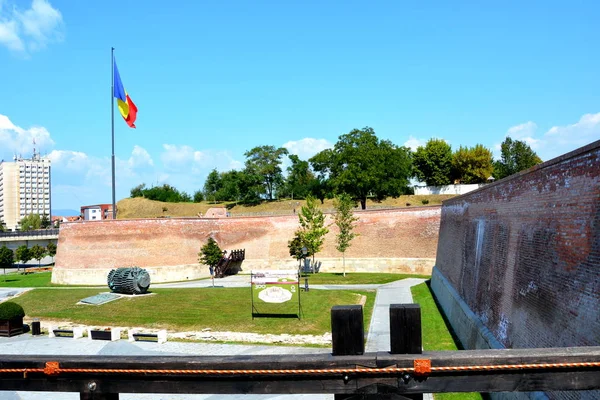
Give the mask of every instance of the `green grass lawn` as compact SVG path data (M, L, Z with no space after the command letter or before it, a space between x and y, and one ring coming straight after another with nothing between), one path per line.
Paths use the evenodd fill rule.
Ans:
M362 296L366 296L365 311L365 327L369 324L376 292L360 291L331 291L313 290L306 293L301 291L302 313L302 320L287 318L252 318L250 288L162 289L151 290L155 295L123 298L100 306L80 305L75 304L83 298L107 291L98 289L47 289L39 288L26 293L12 300L23 307L28 317L44 318L56 320L66 320L88 325L129 326L140 326L181 331L197 331L207 328L217 331L228 331L266 333L315 334L319 335L330 331L330 308L335 305L358 304ZM290 311L295 313L294 305L290 304Z
M51 272L39 272L25 275L17 272L4 275L0 276L0 287L45 287L58 286L51 283Z
M450 327L447 326L434 300L433 296L427 283L423 283L412 287L411 290L414 301L421 305L421 310L423 341L423 348L426 350L436 351L451 350L458 350L457 346L450 332ZM483 399L479 393L441 393L435 395L435 399L442 400L472 400Z
M416 278L429 279L431 276L423 275L397 274L385 273L347 273L345 278L342 273L319 273L315 274L302 274L302 284L305 277L309 278L309 284L384 284L408 278Z
M304 278L308 276L309 284L383 284L407 278L416 278L429 279L431 276L423 275L397 274L381 273L347 273L345 278L342 273L318 273L316 274L309 274L303 275L302 284L304 283ZM51 272L40 272L26 275L18 273L13 273L6 275L0 277L0 287L63 287L69 285L59 285L51 283ZM76 285L80 287L86 285Z

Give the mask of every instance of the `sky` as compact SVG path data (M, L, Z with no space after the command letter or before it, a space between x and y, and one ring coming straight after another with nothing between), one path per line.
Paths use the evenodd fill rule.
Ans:
M130 189L143 182L148 186L167 183L191 194L202 187L208 172L243 168L245 151L264 145L283 147L305 159L335 144L339 136L357 128L372 127L379 137L414 149L433 137L444 139L454 147L482 144L499 154L499 145L507 135L527 142L544 161L600 139L600 53L597 46L600 36L600 1L508 1L500 2L460 1L203 1L144 1L0 0L0 158L10 162L15 154L30 158L35 137L36 149L52 159L52 209L78 209L83 205L111 203L111 46L114 50L124 87L138 108L136 130L128 127L115 108L116 201L129 196Z

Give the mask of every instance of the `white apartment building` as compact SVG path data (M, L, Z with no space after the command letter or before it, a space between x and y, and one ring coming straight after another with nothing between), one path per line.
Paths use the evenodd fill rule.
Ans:
M4 223L6 228L10 230L17 230L21 219L27 215L32 214L47 215L51 220L51 193L50 189L51 179L51 159L41 157L35 151L31 159L25 159L15 156L13 162L0 162L0 218Z

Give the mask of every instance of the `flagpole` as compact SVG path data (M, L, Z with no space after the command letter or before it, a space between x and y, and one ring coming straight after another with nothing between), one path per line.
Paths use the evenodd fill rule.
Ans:
M114 47L111 47L111 114L112 148L112 156L111 160L112 164L112 216L113 220L116 219L116 212L115 189L115 155L114 132Z

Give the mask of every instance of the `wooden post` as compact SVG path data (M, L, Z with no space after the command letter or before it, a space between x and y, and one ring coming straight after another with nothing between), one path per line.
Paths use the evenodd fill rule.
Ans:
M364 354L364 337L363 314L363 309L361 305L341 305L332 307L331 312L332 343L333 355L360 355Z
M332 346L332 353L335 356L350 355L360 355L364 354L364 336L363 309L361 305L341 305L332 307L331 312ZM350 394L334 394L334 400L350 399L356 395Z
M390 314L390 354L422 354L422 339L421 312L419 304L391 304L389 312ZM404 397L408 399L423 400L423 394L405 394Z

